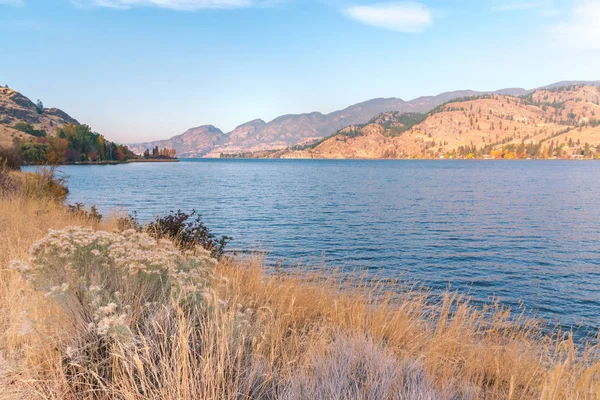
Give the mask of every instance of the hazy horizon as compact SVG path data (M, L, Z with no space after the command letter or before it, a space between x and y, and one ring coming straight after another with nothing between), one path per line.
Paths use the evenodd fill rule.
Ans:
M599 80L600 53L600 0L463 2L460 6L450 6L441 1L401 2L326 0L319 1L187 0L0 0L0 48L6 61L0 67L0 84L6 84L34 100L39 98L49 107L58 107L110 139L126 143L169 138L195 126L211 124L225 131L257 117L267 122L281 115L318 111L327 113L374 98L398 97L405 100L457 90L494 90L516 87L530 89L563 80Z

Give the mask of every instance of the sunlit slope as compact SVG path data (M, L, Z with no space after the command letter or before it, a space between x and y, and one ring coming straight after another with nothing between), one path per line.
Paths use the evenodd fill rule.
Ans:
M433 110L418 123L408 128L398 120L403 114L395 113L384 113L375 118L368 125L347 127L313 147L283 152L276 155L285 158L383 158L416 157L438 158L443 157L465 157L471 154L482 157L508 149L512 153L513 147L517 155L532 155L518 148L526 145L539 147L539 151L555 149L558 144L566 146L564 154L575 153L587 143L592 147L600 146L600 136L598 129L600 118L600 88L592 86L575 86L550 90L541 90L519 97L492 95L449 102Z

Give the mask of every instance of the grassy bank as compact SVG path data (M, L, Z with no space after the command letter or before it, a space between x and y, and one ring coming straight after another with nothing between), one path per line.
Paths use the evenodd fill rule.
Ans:
M5 185L0 202L0 398L179 399L221 398L296 399L595 399L600 398L600 356L597 347L579 348L567 337L543 335L539 322L513 314L497 305L478 310L461 297L449 292L443 300L432 303L427 294L390 282L347 284L326 273L308 270L267 273L259 258L214 260L202 248L183 252L170 241L153 239L144 233L131 231L115 217L100 221L67 210L56 187L46 184L52 178L11 172L12 185Z

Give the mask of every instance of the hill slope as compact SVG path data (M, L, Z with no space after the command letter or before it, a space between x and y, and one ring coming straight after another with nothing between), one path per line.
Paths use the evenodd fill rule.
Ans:
M3 87L0 87L0 146L7 146L11 145L14 139L25 140L30 140L32 136L13 127L19 123L25 123L31 125L33 129L44 131L47 133L53 133L57 127L61 127L71 123L78 125L78 121L73 118L63 111L56 108L40 108L28 98L15 90Z
M211 125L206 125L189 129L181 135L174 136L170 139L131 145L128 146L134 153L141 154L146 150L154 147L175 149L179 158L198 158L206 156L208 152L226 142L227 136L219 129Z
M439 105L449 100L467 96L481 95L481 92L467 90L444 93L436 96L420 97L410 101L406 101L395 98L380 98L353 105L344 109L327 114L317 112L301 114L293 114L281 116L267 123L259 119L240 125L231 132L215 136L207 140L205 130L194 128L170 139L151 142L130 144L129 147L135 152L140 154L146 149L154 146L175 148L179 157L219 157L221 153L230 153L249 152L273 149L283 149L290 146L301 145L315 142L348 125L361 124L370 120L373 116L386 111L413 112L427 112ZM526 93L526 89L505 89L497 92L518 95Z
M600 146L600 86L571 86L566 88L537 90L520 97L489 95L449 102L437 108L425 116L406 119L406 114L388 112L381 114L366 125L346 127L316 145L297 150L287 150L274 153L270 157L293 158L399 158L481 157L485 156L513 158L518 157L544 157L577 155L579 151L587 151L586 156L592 156L596 146ZM585 142L594 149L585 149ZM561 153L556 155L556 150L561 147Z
M40 108L29 99L20 93L12 89L0 87L0 124L9 127L13 126L17 123L22 122L30 124L36 129L43 130L47 133L53 133L56 127L61 127L70 123L78 125L78 121L73 118L63 111L56 108Z
M17 147L21 153L24 162L30 164L52 164L88 162L110 162L130 160L138 157L125 146L116 144L105 139L103 135L95 132L87 125L81 124L65 112L56 108L45 108L40 104L35 104L27 97L12 89L0 87L0 147L11 147L17 141Z

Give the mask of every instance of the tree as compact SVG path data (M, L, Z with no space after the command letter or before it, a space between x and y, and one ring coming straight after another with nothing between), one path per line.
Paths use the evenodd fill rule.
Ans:
M37 112L41 114L42 112L43 114L44 107L43 103L39 98L36 103Z
M68 142L66 139L55 136L52 140L49 145L49 150L47 156L47 163L51 165L58 165L63 164L65 160L68 147Z
M104 160L106 158L105 149L105 140L103 136L101 135L99 135L97 139L97 147L98 155L100 160Z
M88 159L93 162L98 161L99 157L99 155L97 151L95 150L91 150L88 154Z
M121 146L120 146L116 148L115 153L115 158L117 161L121 161L125 160L125 154L121 148Z
M22 145L22 154L24 163L29 164L34 164L38 165L47 163L47 154L49 150L49 145L47 144L31 142L27 142Z
M593 153L592 153L590 144L586 142L585 144L584 151L584 156L587 157L592 157Z

